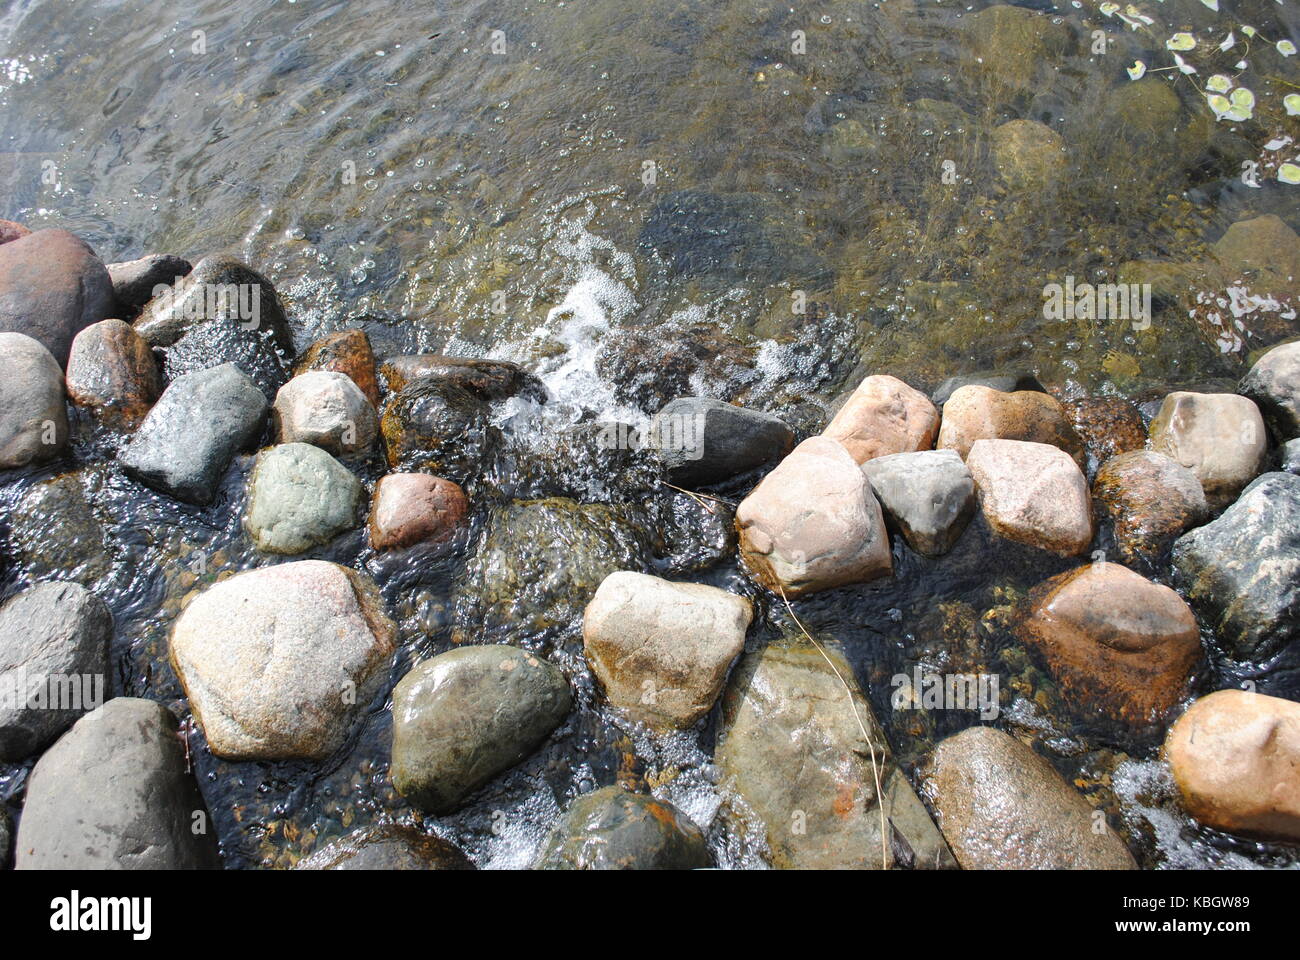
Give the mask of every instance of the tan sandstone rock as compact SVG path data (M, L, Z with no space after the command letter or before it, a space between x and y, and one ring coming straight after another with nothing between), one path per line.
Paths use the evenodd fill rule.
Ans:
M840 442L859 464L880 456L931 449L941 420L938 411L928 397L892 376L876 375L866 378L855 390L829 423L822 435Z
M1209 394L1178 391L1168 395L1149 427L1152 448L1171 457L1192 471L1200 481L1211 510L1233 502L1241 491L1262 469L1267 446L1266 426L1254 401L1235 394Z
M938 435L938 449L955 449L963 458L967 457L973 444L979 439L1007 439L1054 445L1066 451L1081 467L1084 462L1084 448L1070 421L1069 416L1059 401L1047 394L1035 391L1003 392L979 385L967 385L954 392L944 405L943 422Z
M1076 463L1064 451L1047 444L1001 439L978 439L971 448L966 462L975 482L978 500L985 517L994 532L1008 539L1068 556L1083 552L1091 542L1093 533L1090 499L1086 480Z

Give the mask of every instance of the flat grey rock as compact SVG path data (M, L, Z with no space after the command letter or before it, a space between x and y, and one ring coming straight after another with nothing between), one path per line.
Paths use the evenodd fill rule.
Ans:
M791 429L777 417L709 398L684 396L666 404L651 423L648 440L654 445L671 481L682 486L708 485L720 482L781 458L792 449L794 438Z
M935 450L882 456L866 461L862 468L889 518L896 524L911 547L919 553L929 556L945 554L961 535L974 512L976 504L974 480L959 454L953 450Z

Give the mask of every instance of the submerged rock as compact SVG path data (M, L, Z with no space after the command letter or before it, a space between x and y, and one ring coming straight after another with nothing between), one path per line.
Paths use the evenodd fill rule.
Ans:
M256 329L248 329L233 322L197 324L164 351L164 374L169 382L187 374L226 364L233 364L249 377L270 401L289 378L288 365L270 335Z
M1172 561L1175 582L1208 616L1217 639L1236 660L1264 661L1300 635L1300 477L1287 473L1267 473L1251 483L1232 506L1211 523L1183 535L1173 546Z
M310 371L295 377L278 390L272 410L273 420L280 443L309 443L342 457L365 455L374 445L378 432L378 419L373 407L359 387L345 374L327 371Z
M458 357L439 354L418 354L391 358L382 363L381 372L390 392L398 393L418 381L426 380L458 387L484 401L496 401L518 396L538 402L546 402L547 390L540 380L517 364L507 361Z
M353 570L325 561L306 560L241 572L198 593L175 621L170 644L171 663L214 755L232 760L325 759L343 744L358 709L365 707L382 685L395 648L396 633L373 583Z
M650 440L672 483L689 487L715 484L764 465L786 455L793 446L794 434L778 417L705 397L685 397L673 400L662 408L650 425Z
M87 712L99 707L108 694L108 648L113 632L113 619L105 603L80 585L66 582L51 582L34 585L8 600L0 610L0 690L8 694L0 699L0 762L15 762L40 751Z
M1065 402L1063 407L1076 433L1080 438L1087 454L1097 465L1127 452L1145 450L1147 440L1146 427L1136 406L1128 400L1116 397L1089 397Z
M132 261L109 264L107 267L119 316L131 319L155 296L155 288L160 285L171 286L192 271L192 265L182 258L170 255L153 254Z
M754 578L766 587L792 597L888 575L892 569L890 547L880 507L860 467L840 442L824 437L813 437L800 444L737 508L736 519L742 557Z
M1030 92L1040 71L1048 64L1058 62L1068 45L1069 33L1063 24L1040 12L1013 5L999 4L984 9L965 18L970 48L962 62L963 70L969 72L981 91L997 100L1015 99Z
M1264 423L1253 400L1233 394L1211 394L1176 391L1167 396L1149 427L1152 449L1177 461L1192 471L1200 481L1211 509L1218 509L1232 502L1246 485L1257 476L1263 467L1267 444Z
M294 343L285 313L273 286L265 277L237 259L219 255L206 257L198 262L187 276L169 292L151 299L134 323L137 332L154 346L170 347L197 327L215 324L263 335L274 345L273 350L292 358L294 352Z
M63 474L33 485L27 491L9 516L10 538L25 571L32 580L57 579L78 583L90 588L110 573L114 564L104 527L88 500L83 474L102 476L102 469L88 468L83 471Z
M980 506L991 528L999 536L1066 556L1082 553L1092 541L1093 530L1088 485L1077 464L1063 450L1047 444L1005 439L978 439L971 448L965 463L973 476Z
M104 422L132 430L141 423L163 391L162 377L150 346L129 324L117 319L108 319L84 328L73 341L67 367L67 388L70 399L77 405L87 407Z
M1203 488L1195 474L1178 462L1162 454L1144 450L1135 450L1106 461L1097 472L1093 487L1094 500L1112 520L1116 545L1124 563L1151 568L1161 560L1177 538L1188 529L1204 522L1209 514Z
M211 868L219 865L214 828L192 776L186 772L186 756L174 717L160 704L148 700L118 697L80 719L73 728L42 756L30 775L17 841L16 869L115 870L167 870Z
M1042 124L1028 120L1016 119L998 126L992 133L991 146L996 167L1003 180L1013 189L1022 188L1038 189L1061 182L1067 163L1064 140L1057 132Z
M38 341L19 333L0 333L0 470L11 469L49 460L61 453L68 440L68 423L64 395L64 372L50 352Z
M126 472L145 484L183 501L201 505L210 503L223 476L237 452L251 446L261 434L268 403L260 390L231 363L181 377L168 387L118 458Z
M458 808L470 794L502 772L524 759L553 731L570 711L571 697L567 681L556 667L524 650L506 644L457 648L417 665L397 685L393 693L393 741L391 775L396 790L421 809L438 815Z
M363 393L372 407L379 409L380 396L376 373L376 362L369 338L363 330L351 329L327 335L309 345L292 369L295 376L311 371L318 370L341 373L349 377Z
M110 316L114 305L111 281L105 266L90 247L74 234L62 229L43 229L0 245L0 331L22 334L34 339L48 350L61 370L65 366L73 339L81 330Z
M980 439L1003 439L1053 445L1065 451L1082 467L1084 460L1084 448L1060 402L1046 393L1031 391L1003 392L978 385L967 385L954 392L944 405L942 425L938 433L937 448L956 450L963 459L967 458L973 444Z
M715 587L689 583L673 583L645 574L621 570L605 579L584 612L584 653L611 703L652 726L689 727L709 711L721 690L731 663L740 652L753 615L750 601Z
M474 865L461 850L448 841L407 824L388 824L360 830L330 843L297 863L295 869L304 870L474 870Z
M437 544L451 538L460 527L469 509L468 501L462 489L450 481L427 474L397 473L382 477L375 486L368 526L371 547L377 551L407 548L419 543Z
M1300 341L1275 346L1256 362L1240 383L1239 391L1258 405L1274 434L1281 442L1300 437ZM1300 271L1296 280L1300 283Z
M422 467L459 475L477 471L479 461L492 447L495 429L488 422L489 405L481 397L455 384L434 378L414 380L389 401L380 422L389 467Z
M1145 729L1158 722L1177 703L1202 652L1197 621L1187 604L1170 588L1152 582L1117 564L1097 561L1049 579L1031 593L1030 611L1019 631L1021 637L1040 654L1066 699L1082 717L1117 721L1131 728Z
M1213 248L1215 258L1230 274L1230 280L1240 281L1247 278L1259 292L1293 296L1300 288L1300 236L1278 216L1270 213L1232 224Z
M686 870L710 867L713 862L702 830L672 804L641 794L630 793L618 786L610 786L576 798L551 833L534 868L549 870Z
M1232 833L1272 839L1300 841L1300 702L1237 690L1222 690L1198 699L1170 729L1164 750L1187 812L1202 824Z
M939 412L926 396L894 377L882 375L868 377L857 387L824 430L822 436L839 441L859 464L877 457L928 449L933 446L940 422Z
M974 512L976 502L973 478L956 451L944 450L897 454L874 458L863 464L863 469L887 516L896 523L911 547L925 556L938 556L947 552L961 535Z
M299 554L326 543L358 524L358 514L364 491L360 481L345 467L319 447L304 443L285 443L265 450L258 455L249 483L248 507L244 520L245 529L260 551L285 555Z
M992 727L972 727L941 742L934 751L927 790L945 838L963 869L1136 869L1136 863L1124 843L1108 826L1099 833L1095 828L1097 811L1056 772L1048 762L1023 743Z
M944 868L953 866L951 854L914 792L893 762L886 739L845 658L832 649L825 655L808 642L783 642L744 657L727 687L716 761L724 774L723 788L733 790L763 823L772 866L784 869L819 869Z

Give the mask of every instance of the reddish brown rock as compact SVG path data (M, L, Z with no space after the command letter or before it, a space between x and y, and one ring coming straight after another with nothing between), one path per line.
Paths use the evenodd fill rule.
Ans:
M107 423L128 428L138 427L161 393L164 385L150 345L129 324L117 319L108 319L92 325L81 331L73 341L67 367L67 387L69 396L75 404L89 408Z
M373 407L379 408L380 396L376 373L376 362L368 336L361 330L353 329L330 334L312 343L304 352L294 368L294 375L316 370L342 373L352 379Z
M849 397L821 434L840 443L859 464L880 456L931 449L939 426L939 413L928 397L892 376L877 375L866 378Z
M1040 654L1066 697L1085 717L1118 721L1136 729L1159 721L1179 699L1201 654L1199 631L1193 612L1174 590L1150 581L1118 564L1099 561L1052 578L1032 591L1029 612L1019 631L1023 640Z
M0 332L18 332L35 339L47 348L61 367L65 367L72 341L81 330L110 316L114 303L111 282L106 268L90 247L72 233L59 229L43 229L0 245Z
M1145 449L1147 438L1146 427L1136 406L1126 399L1114 397L1094 397L1068 401L1062 404L1076 433L1082 440L1086 453L1099 464L1123 453Z
M1197 700L1170 729L1164 750L1187 812L1202 824L1229 832L1265 838L1300 840L1300 702L1237 690L1222 690Z
M1059 401L1047 394L1035 391L1002 392L979 385L967 385L954 392L944 405L943 422L939 432L937 445L938 449L954 449L965 459L976 441L983 439L1005 439L1052 445L1065 451L1082 467L1085 461L1083 445Z
M25 226L17 222L6 220L0 220L0 245L30 235L31 231Z
M1137 450L1122 454L1103 463L1094 480L1093 496L1101 511L1110 517L1119 555L1127 564L1150 567L1159 561L1183 532L1204 522L1208 517L1208 506L1199 480L1190 470L1167 456L1151 451Z
M377 551L404 548L423 542L434 544L448 540L460 525L468 511L468 501L462 489L455 483L429 474L397 473L385 476L376 484L368 526L371 545Z
M972 446L966 461L976 486L977 498L986 520L996 534L1014 541L1069 556L1083 552L1091 542L1093 533L1090 498L1086 481L1077 464L1063 450L1048 444L1002 439L978 439Z
M518 395L543 402L548 394L542 382L518 365L507 361L449 356L441 354L419 354L394 357L384 362L381 372L389 392L398 393L416 381L435 380L458 387L484 400L495 401Z

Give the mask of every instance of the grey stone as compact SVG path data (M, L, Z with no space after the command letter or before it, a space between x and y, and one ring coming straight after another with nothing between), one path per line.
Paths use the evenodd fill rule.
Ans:
M927 788L944 835L963 869L1136 869L1136 862L1122 840L1110 828L1097 832L1093 806L1028 746L991 727L972 727L941 742L935 750Z
M191 601L173 624L170 659L214 755L233 760L325 759L343 744L358 710L365 708L386 678L395 648L396 631L371 580L345 567L319 560L307 560L247 571L216 583Z
M1300 478L1292 473L1267 473L1254 480L1219 518L1180 537L1174 545L1171 555L1175 582L1199 610L1208 615L1216 637L1236 660L1265 660L1300 635Z
M285 443L259 453L249 484L248 506L244 521L245 528L260 551L285 555L298 554L327 543L341 533L359 524L359 509L364 492L360 481L344 466L319 447L304 443Z
M100 705L107 697L108 648L113 629L112 617L106 605L82 586L67 582L51 582L36 585L11 598L0 610L0 761L14 762L43 749L85 713Z
M183 501L207 505L237 452L251 445L260 435L267 409L266 398L249 379L231 363L184 376L170 384L118 458L126 471L141 482Z
M530 754L561 722L570 709L571 697L567 681L557 668L527 651L507 645L468 646L444 653L416 666L397 684L393 696L392 780L397 790L418 807L435 815L457 809L471 793Z
M61 366L41 343L21 333L0 333L0 469L11 469L49 460L58 455L67 444L68 430L63 373Z
M785 869L839 869L952 868L953 858L911 787L896 766L883 733L848 664L837 650L823 647L824 653L807 641L785 641L744 657L734 673L724 697L723 723L716 758L724 776L724 788L734 791L763 824L773 867ZM882 845L882 825L888 835Z
M1282 445L1279 452L1281 470L1288 473L1300 475L1300 437Z
M301 442L316 445L338 456L364 455L373 447L378 431L378 418L366 396L348 375L332 371L309 371L296 376L279 389L273 405L273 418L280 443Z
M1023 391L1047 392L1033 373L984 371L960 375L948 378L931 394L931 400L936 406L941 408L948 398L960 388L969 385L977 385L1007 393Z
M289 378L289 364L267 330L249 330L233 323L207 323L197 325L187 331L165 351L163 368L165 377L170 381L185 375L228 363L233 364L252 380L268 399L272 399Z
M712 860L705 836L699 827L670 803L610 786L579 797L573 801L550 835L534 869L556 870L684 870L710 867Z
M26 334L44 345L61 368L66 364L72 341L80 329L110 317L114 304L111 282L106 268L90 247L72 233L61 229L43 229L0 245L0 331Z
M212 256L201 259L173 291L153 299L146 305L134 324L138 333L155 346L170 347L195 327L214 323L235 326L267 333L281 352L290 357L294 355L294 344L288 322L273 285L265 277L242 262L228 256Z
M715 484L783 457L793 448L794 434L786 424L772 415L704 397L685 397L673 400L662 408L649 427L650 439L672 483L687 486Z
M294 869L309 870L474 870L474 865L454 844L406 824L388 824L358 831L323 847L297 863Z
M111 264L107 267L119 313L130 319L154 297L154 288L159 285L172 285L192 271L192 264L177 256L154 254L130 261Z
M1300 340L1276 346L1263 355L1240 382L1238 389L1240 393L1254 401L1277 439L1282 442L1300 437Z
M173 716L160 704L147 700L117 697L83 718L42 757L31 773L17 839L16 869L194 869L219 866L213 825L192 776L186 772L185 752Z
M872 459L863 464L863 470L889 518L895 522L913 549L927 556L937 556L947 552L961 535L974 512L976 503L974 481L959 454L951 449L889 455Z
M75 582L90 589L99 583L112 572L113 560L103 525L93 509L87 496L87 484L94 488L106 472L102 467L87 467L79 471L60 475L30 486L9 516L10 538L26 574L32 580L57 579Z

